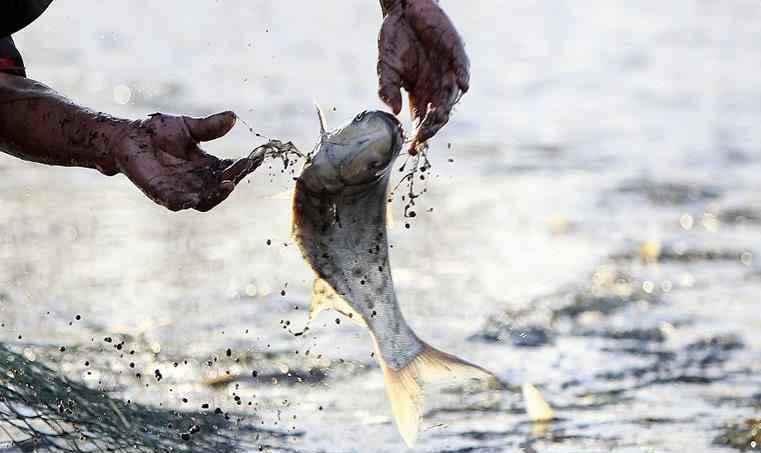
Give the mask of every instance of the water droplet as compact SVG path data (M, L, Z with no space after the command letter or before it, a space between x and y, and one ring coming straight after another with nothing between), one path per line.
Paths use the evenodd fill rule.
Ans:
M121 84L114 87L113 92L113 96L114 100L117 104L124 105L128 104L132 97L132 90L126 85Z
M642 283L642 288L645 293L650 294L654 291L655 287L654 283L650 281L646 281Z
M683 214L680 218L680 224L683 229L688 231L692 229L694 225L694 218L689 214Z

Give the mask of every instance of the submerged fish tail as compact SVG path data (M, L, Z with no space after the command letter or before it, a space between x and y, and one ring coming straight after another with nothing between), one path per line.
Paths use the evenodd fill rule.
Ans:
M418 435L424 407L424 385L449 380L476 379L483 379L496 383L500 382L496 376L483 368L452 355L436 349L415 337L414 341L418 343L419 351L406 365L395 369L390 363L394 360L387 360L379 351L378 344L376 339L376 353L385 378L386 388L397 427L406 444L410 448L414 446Z

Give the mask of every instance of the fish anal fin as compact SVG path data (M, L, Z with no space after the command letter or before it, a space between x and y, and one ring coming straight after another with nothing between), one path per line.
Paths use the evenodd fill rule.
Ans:
M424 343L421 352L410 361L407 365L400 369L395 369L389 366L378 353L376 341L376 353L383 371L388 395L397 427L407 446L412 448L416 442L420 428L424 406L424 385L448 380L477 379L484 379L498 387L499 379L493 374L485 369L450 354L435 349Z
M362 326L366 326L362 318L328 282L320 278L316 278L314 284L309 313L309 319L312 320L322 311L331 309L338 312L347 317L356 323Z

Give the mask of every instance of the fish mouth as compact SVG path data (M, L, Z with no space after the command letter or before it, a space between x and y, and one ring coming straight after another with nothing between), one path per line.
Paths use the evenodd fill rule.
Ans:
M404 144L404 134L401 123L394 115L380 110L362 111L353 120L342 127L331 132L323 132L321 139L307 166L298 178L313 193L335 193L348 188L355 191L381 180L387 174L392 163L398 156Z
M384 111L376 111L372 113L374 113L382 118L387 124L391 130L392 134L394 138L394 149L397 147L401 148L404 140L404 133L403 128L401 123L396 116Z

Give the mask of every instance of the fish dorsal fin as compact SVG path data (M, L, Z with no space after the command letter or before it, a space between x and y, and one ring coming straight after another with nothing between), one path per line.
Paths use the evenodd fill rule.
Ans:
M313 320L321 311L332 309L342 314L361 326L367 326L362 318L345 300L342 296L338 294L332 286L326 280L317 277L314 282L313 291L309 314L309 321Z
M320 127L320 135L323 140L328 136L327 127L328 129L326 117L323 111L315 99L314 104L316 109Z

